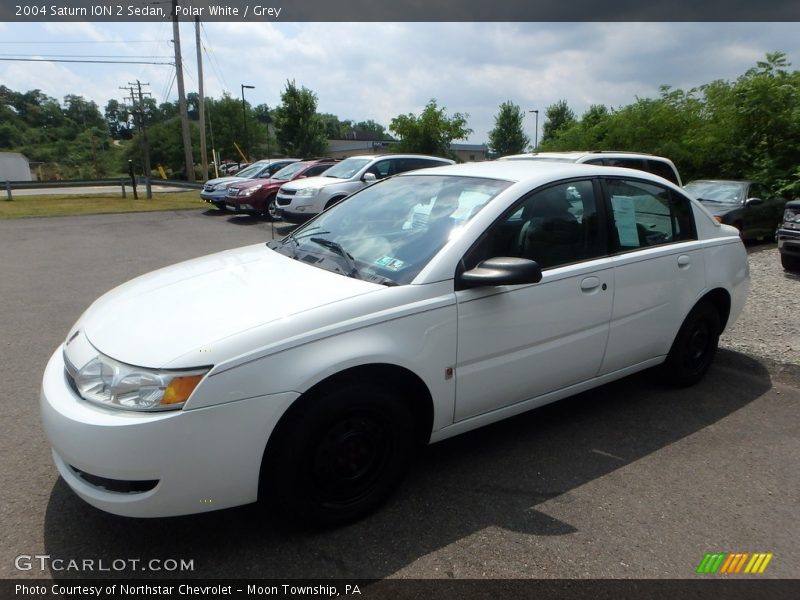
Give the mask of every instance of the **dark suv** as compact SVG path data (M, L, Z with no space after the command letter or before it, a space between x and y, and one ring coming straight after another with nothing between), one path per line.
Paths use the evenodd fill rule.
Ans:
M776 233L777 242L781 258L781 262L784 269L794 271L800 271L800 199L796 199L786 203L784 210L783 219Z

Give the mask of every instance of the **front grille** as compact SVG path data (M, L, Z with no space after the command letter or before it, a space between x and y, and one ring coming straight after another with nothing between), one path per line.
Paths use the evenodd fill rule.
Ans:
M281 195L289 196L293 196L295 195L297 191L296 190L288 189L283 189L279 191Z
M276 200L276 204L279 206L287 206L291 204L291 198L285 198L277 197Z
M131 494L136 493L143 493L154 489L158 483L158 480L119 480L107 478L87 473L71 465L68 465L74 474L82 480L95 488L100 488L110 492Z

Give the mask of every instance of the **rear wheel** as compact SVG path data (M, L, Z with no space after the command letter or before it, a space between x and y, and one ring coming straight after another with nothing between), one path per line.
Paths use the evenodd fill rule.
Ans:
M721 327L719 314L716 308L709 302L702 302L693 308L684 321L674 341L666 360L662 366L662 373L666 382L676 386L687 386L696 383L702 379L712 364L717 348Z
M280 425L269 445L262 466L260 497L295 519L326 526L338 525L358 519L378 507L400 483L410 464L415 445L413 416L400 397L369 383L343 385L301 400Z

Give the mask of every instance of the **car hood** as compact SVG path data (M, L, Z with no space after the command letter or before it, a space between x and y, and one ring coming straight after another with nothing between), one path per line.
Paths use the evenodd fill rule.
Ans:
M222 184L230 184L236 182L247 181L251 180L248 178L233 176L226 176L219 178L208 180L205 185L212 185L216 186Z
M97 300L86 312L73 329L81 329L91 344L99 351L121 362L143 367L180 368L216 363L231 358L231 349L239 345L230 343L231 338L264 325L350 298L387 288L380 285L347 277L291 259L259 244L207 256L164 268L134 279L112 290Z
M721 203L703 200L702 199L698 202L713 216L721 216L742 208L740 204Z
M302 180L290 182L282 186L288 189L297 190L312 187L322 187L333 184L349 181L348 179L320 176L303 178Z
M281 181L277 181L270 178L271 179L248 179L241 181L235 181L227 187L238 189L248 189L254 187L266 186L270 186L279 183L286 183Z

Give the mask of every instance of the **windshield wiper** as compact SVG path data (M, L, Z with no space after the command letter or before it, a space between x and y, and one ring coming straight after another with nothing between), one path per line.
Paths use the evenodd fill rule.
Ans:
M705 198L701 198L701 197L697 199L702 202L719 203L725 203L724 201L713 199Z
M354 259L339 243L323 238L315 237L311 237L310 241L335 252L343 258L349 271L346 275L350 277L361 279L361 277Z

